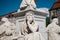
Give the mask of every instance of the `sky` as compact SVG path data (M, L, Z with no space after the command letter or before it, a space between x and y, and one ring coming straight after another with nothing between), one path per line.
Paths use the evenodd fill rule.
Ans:
M21 5L22 0L0 0L0 16L10 13L16 11L20 8L20 3ZM36 4L37 8L46 8L50 9L51 8L53 4L56 0L37 0Z

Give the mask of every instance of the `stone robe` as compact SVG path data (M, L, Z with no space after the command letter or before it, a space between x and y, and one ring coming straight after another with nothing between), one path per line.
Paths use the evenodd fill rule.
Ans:
M30 24L31 28L27 29L26 28L27 25L24 23L24 26L22 28L22 32L24 36L24 39L27 40L45 40L41 34L40 35L39 31L36 30L39 29L38 25L36 23L33 25L31 26ZM30 33L28 33L28 29L29 31ZM30 29L31 30L29 30L29 29Z
M54 22L53 22L47 26L47 30L49 37L48 39L51 40L60 40L60 27Z
M15 28L16 30L15 25L14 23L9 23L11 22L7 21L1 25L0 28L0 40L12 40L15 34Z
M20 8L22 8L25 9L23 8L30 9L28 8L32 9L36 8L36 6L34 0L22 0L22 4L21 2Z

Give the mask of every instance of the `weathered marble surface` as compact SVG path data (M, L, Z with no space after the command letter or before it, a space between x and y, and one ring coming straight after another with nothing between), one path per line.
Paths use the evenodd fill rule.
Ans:
M7 18L3 17L5 18L2 18L3 23L4 22L0 27L0 40L12 40L12 38L15 34L15 28L16 30L14 23L9 22Z
M60 26L56 24L58 23L58 19L54 18L56 19L53 19L52 23L48 25L47 30L49 36L49 40L60 40Z
M36 9L36 7L35 0L22 0L22 2L20 6L20 8L22 8L26 10L28 9L32 9L32 10Z
M45 40L42 35L38 32L34 32L36 33L31 33L27 35L25 35L25 40Z
M33 12L29 13L31 12L27 12L25 18L26 16L25 21L25 22L22 28L22 34L24 35L25 39L26 40L40 40L44 39L45 40L42 35L41 35L39 31L39 27L37 23L36 23L34 19L34 15L31 13ZM37 32L37 30L38 30L38 31Z
M3 24L6 25L9 27L7 28L9 31L6 32L9 34L9 31L13 31L11 30L12 27L10 27L10 24L12 23L13 26L15 26L15 27L13 27L14 28L14 31L15 33L13 33L14 34L14 36L9 36L9 37L8 36L5 36L1 38L2 40L4 38L6 39L6 37L8 37L7 39L8 40L8 38L11 40L13 40L13 39L16 40L17 39L17 40L26 40L26 39L30 40L30 39L33 40L34 39L35 40L37 38L37 40L47 40L47 35L46 35L47 34L45 30L46 30L46 27L45 27L45 16L46 14L45 13L43 14L34 10L30 10L29 11L28 10L27 11L25 10L25 12L23 11L21 13L20 12L16 15L16 18L14 18L14 20L11 18L11 22L9 20L8 23L7 22ZM21 35L21 32L24 32L22 31L22 27L25 28L24 30L25 30L27 25L25 25L26 24L26 18L28 18L29 20L33 20L33 23L32 24L30 24L31 21L27 21L29 28L31 29L32 33L30 33L28 34L27 32L29 31L26 32L27 34L24 35ZM5 29L6 29L6 27L3 26L1 29L4 32ZM20 16L23 15L24 13L26 14L26 13L28 13L28 15L25 15L25 16ZM37 33L36 30L39 28L39 31ZM31 15L33 14L34 16ZM34 13L36 13L35 15ZM4 29L2 29L4 27ZM17 28L15 29L15 27ZM33 37L32 39L31 37ZM29 13L32 13L32 14ZM34 35L34 36L31 36ZM26 17L26 16L28 16ZM32 17L30 18L30 17ZM33 30L33 29L35 29ZM28 38L28 37L30 37ZM11 39L11 38L13 38ZM19 15L19 16L18 15ZM18 17L17 16L18 16ZM13 21L12 21L13 20ZM13 22L14 21L14 22ZM12 23L13 22L13 23ZM7 24L6 23L7 23ZM14 24L15 23L15 24ZM7 25L8 24L8 25ZM15 25L16 24L16 25ZM35 27L35 28L34 28ZM16 31L16 32L15 31ZM12 33L12 32L11 32ZM38 38L37 37L38 37ZM25 38L26 38L26 39Z

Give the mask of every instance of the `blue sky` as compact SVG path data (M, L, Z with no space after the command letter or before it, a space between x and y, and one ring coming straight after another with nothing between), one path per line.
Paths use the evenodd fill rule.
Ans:
M0 0L0 16L6 14L11 13L9 12L13 12L19 9L20 4L22 0ZM56 0L37 0L37 3L36 1L37 8L49 8L50 9L55 1Z

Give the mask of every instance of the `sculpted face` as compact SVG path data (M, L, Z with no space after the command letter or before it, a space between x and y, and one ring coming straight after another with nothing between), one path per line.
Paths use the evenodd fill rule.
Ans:
M33 16L34 15L31 14L27 15L27 19L28 21L32 21L33 20Z

